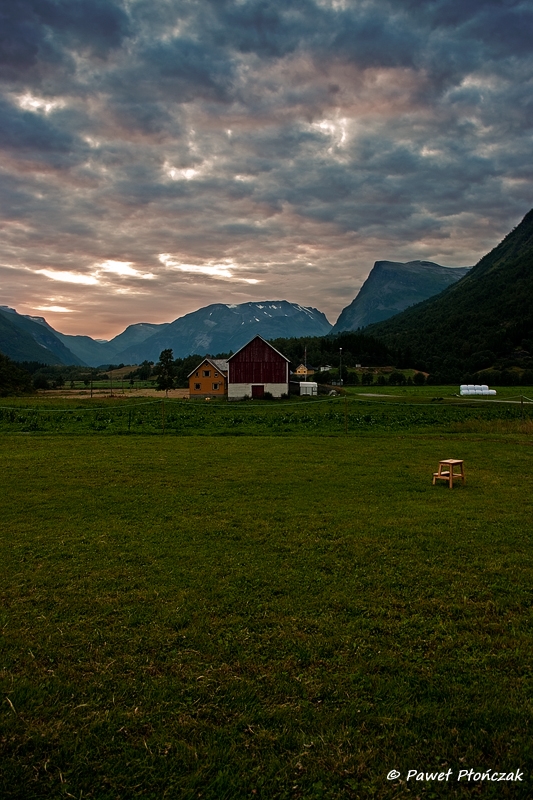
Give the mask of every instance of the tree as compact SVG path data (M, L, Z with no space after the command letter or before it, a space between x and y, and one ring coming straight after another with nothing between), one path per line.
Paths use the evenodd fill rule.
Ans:
M41 389L42 390L46 390L50 389L50 385L46 375L41 373L37 373L33 379L33 388L37 390Z
M173 353L172 349L165 349L160 353L158 365L156 365L157 377L157 389L163 392L163 389L168 396L168 390L174 388L174 383L175 369L173 359Z
M139 380L146 381L150 379L151 373L151 366L152 362L147 361L149 360L144 360L141 364L136 372L137 376L138 376Z
M347 377L345 383L348 385L358 385L359 383L359 378L356 371L354 370L348 372Z
M320 384L329 384L332 378L330 371L319 372L314 374L313 377L314 381Z
M406 380L405 376L402 372L394 370L396 371L391 372L389 376L389 385L406 385Z
M0 396L7 396L28 393L32 391L32 381L30 373L25 370L19 368L13 361L0 352Z

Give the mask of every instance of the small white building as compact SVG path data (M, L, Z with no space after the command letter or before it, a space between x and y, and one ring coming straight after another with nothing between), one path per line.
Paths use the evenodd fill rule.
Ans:
M318 386L317 382L306 381L302 381L300 384L300 396L318 396Z

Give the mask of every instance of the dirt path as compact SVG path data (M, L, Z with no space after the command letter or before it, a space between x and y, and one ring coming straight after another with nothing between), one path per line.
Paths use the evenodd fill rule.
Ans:
M157 399L165 399L165 392L159 391L155 389L134 389L128 388L123 391L120 389L115 389L111 395L109 389L93 389L92 399L90 389L70 390L42 390L37 393L42 396L76 400L83 399L103 400L107 398L118 399L132 399L144 397L149 397ZM168 399L174 399L189 398L189 389L174 389L168 391Z

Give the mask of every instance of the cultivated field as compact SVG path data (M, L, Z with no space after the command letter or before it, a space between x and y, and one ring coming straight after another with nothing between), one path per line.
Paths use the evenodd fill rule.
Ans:
M400 398L343 398L328 402L221 404L172 401L134 405L132 401L111 401L102 408L70 401L4 400L0 408L2 587L2 762L0 798L76 798L80 800L294 798L525 798L533 796L531 747L533 596L532 490L533 430L530 405L462 403L435 388ZM431 485L439 458L464 458L466 486ZM496 770L522 780L474 781L474 774ZM450 775L440 781L405 779L413 771Z

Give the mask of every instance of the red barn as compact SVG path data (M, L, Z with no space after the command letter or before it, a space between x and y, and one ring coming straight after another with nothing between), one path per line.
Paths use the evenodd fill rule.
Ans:
M228 358L228 399L241 399L246 396L254 398L262 398L266 391L278 398L283 394L288 394L289 388L289 360L268 343L261 336L257 336Z

